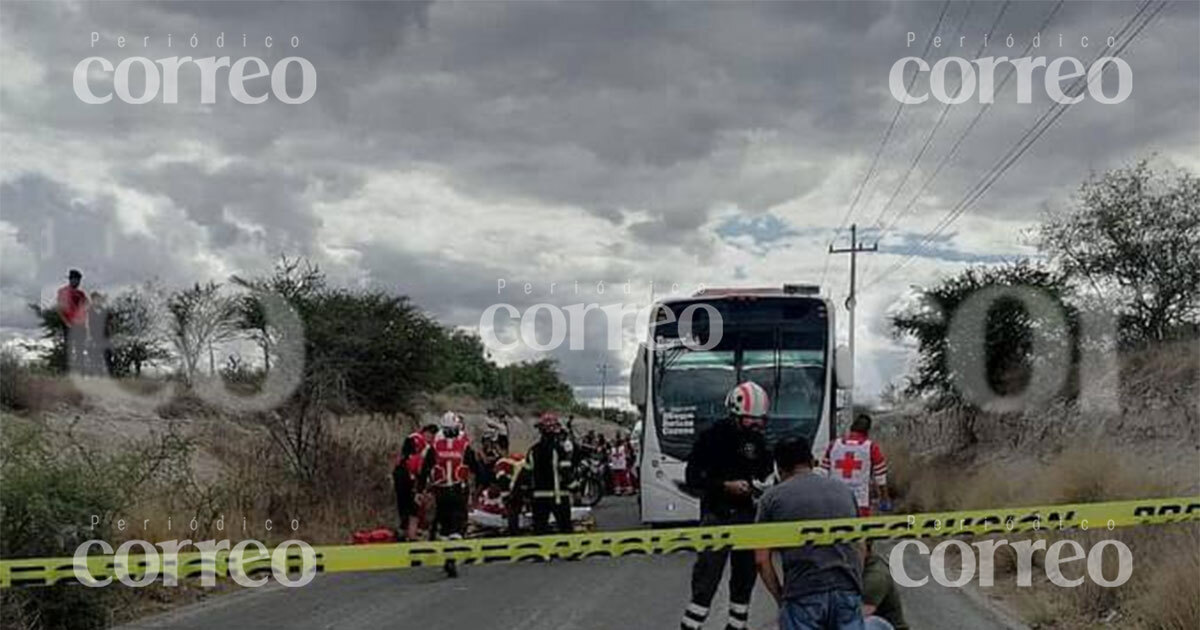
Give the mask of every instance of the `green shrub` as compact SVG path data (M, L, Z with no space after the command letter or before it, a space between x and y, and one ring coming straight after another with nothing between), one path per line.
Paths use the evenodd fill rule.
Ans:
M481 397L480 387L474 383L469 383L457 382L444 387L440 393L446 396L462 396L476 398Z
M172 435L133 444L119 453L100 453L87 445L75 443L64 446L50 439L44 426L20 418L5 415L0 422L0 555L5 558L73 556L80 543L99 538L116 545L109 523L132 505L139 495L175 481L179 463L186 465L189 445ZM6 591L0 613L0 627L87 629L107 627L113 623L113 612L130 595L119 587L93 589L67 584ZM92 526L92 515L99 517L99 524Z
M79 544L93 538L108 538L108 532L102 525L90 530L91 515L100 515L103 524L118 506L116 495L102 477L94 475L74 457L55 452L47 443L41 427L10 419L0 426L3 440L0 444L0 475L5 480L0 486L0 557L72 556ZM108 626L111 594L107 589L88 589L67 585L15 590L6 594L0 624L6 627L56 628L102 628Z
M0 351L0 406L7 409L20 410L25 408L22 394L26 378L26 370L15 353L8 349Z

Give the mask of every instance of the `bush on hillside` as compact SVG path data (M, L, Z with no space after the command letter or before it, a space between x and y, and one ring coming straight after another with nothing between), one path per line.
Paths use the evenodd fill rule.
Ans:
M79 544L92 539L113 540L118 533L110 529L114 515L122 514L153 489L171 489L175 471L187 466L188 445L172 436L137 443L118 453L102 453L90 446L70 439L51 440L43 426L9 416L0 423L0 515L0 558L73 556ZM109 627L113 620L113 608L126 595L118 589L90 589L64 584L45 588L19 589L4 593L5 601L0 614L0 625L11 627L85 629ZM92 516L99 517L99 524L93 525Z
M1024 260L1000 266L969 268L922 292L919 303L892 316L891 323L897 337L909 337L917 342L918 360L917 373L911 378L907 393L927 397L946 406L978 406L985 395L992 392L1000 396L1012 396L1040 385L1031 381L1034 365L1049 358L1034 354L1040 343L1043 349L1066 355L1069 364L1075 352L1074 342L1075 314L1068 304L1069 290L1063 275L1042 265ZM1022 302L1010 296L999 297L977 320L965 323L970 311L962 307L987 290L1032 290L1038 291L1058 307L1069 330L1054 331L1050 320L1055 314L1031 313ZM973 397L964 391L964 383L950 364L955 356L964 364L984 366L988 392L977 392ZM951 338L951 324L965 324L972 333L960 338Z
M0 350L0 407L13 410L24 410L27 406L23 393L27 386L26 369L14 352L8 349Z

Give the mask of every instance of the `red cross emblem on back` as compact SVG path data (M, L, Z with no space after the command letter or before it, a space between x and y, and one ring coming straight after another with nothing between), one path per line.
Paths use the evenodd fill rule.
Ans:
M834 467L841 471L843 478L851 478L854 471L863 468L864 463L856 458L852 452L846 452L843 457L834 462Z

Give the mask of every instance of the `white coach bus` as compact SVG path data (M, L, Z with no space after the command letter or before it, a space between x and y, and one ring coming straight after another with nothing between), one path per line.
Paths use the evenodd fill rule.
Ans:
M788 436L805 436L813 442L814 453L821 454L835 432L835 387L850 387L849 355L845 348L836 348L833 303L817 295L817 287L809 285L785 285L781 288L708 289L689 298L669 299L653 305L647 341L641 345L631 370L630 401L641 411L640 500L642 522L653 525L699 521L699 500L684 491L684 466L698 433L727 416L724 403L727 392L742 380L754 380L770 394L771 405L765 434L770 445Z

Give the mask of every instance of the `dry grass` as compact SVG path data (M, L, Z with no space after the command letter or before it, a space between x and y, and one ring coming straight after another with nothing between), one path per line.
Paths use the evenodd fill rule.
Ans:
M925 511L1011 507L1049 503L1079 503L1163 496L1188 491L1190 479L1170 479L1163 470L1148 471L1132 456L1119 451L1076 446L1046 457L1014 456L982 462L963 456L915 457L906 449L898 445L889 448L889 462L896 494L902 498L906 511Z
M64 406L79 407L83 405L84 397L71 383L68 379L29 372L23 368L18 368L4 377L11 380L11 394L6 394L6 405L16 410L32 414L36 414L48 411Z
M1121 541L1131 549L1134 561L1133 572L1128 582L1116 588L1103 587L1088 579L1075 588L1061 588L1050 583L1043 572L1045 552L1034 552L1032 560L1033 588L1015 587L1016 553L1010 546L998 547L995 556L997 594L1003 594L1027 624L1035 628L1087 628L1112 624L1126 628L1185 629L1200 627L1200 529L1194 524L1179 524L1110 531L1068 532L1047 537L1048 544L1064 538L1078 541L1086 551L1105 538ZM1111 580L1118 574L1116 554L1107 549L1102 557L1102 573ZM1064 577L1075 578L1084 576L1084 564L1064 565ZM1025 537L1006 537L1011 542Z
M1162 628L1169 630L1193 630L1200 627L1200 527L1193 525L1140 530L1134 535L1135 572L1128 596L1128 609L1132 627ZM1137 570L1137 563L1141 563L1142 571Z
M982 461L964 456L917 457L896 444L888 451L896 489L906 512L1047 504L1090 502L1166 496L1188 492L1194 479L1169 475L1166 470L1148 470L1138 459L1123 452L1075 446L1045 457L1013 456ZM1134 573L1127 584L1109 589L1086 580L1082 586L1066 589L1049 584L1042 571L1044 552L1033 553L1034 588L1015 588L1016 552L1009 546L999 547L995 556L997 584L1010 595L1009 602L1032 628L1081 628L1114 621L1128 628L1200 628L1200 526L1187 524L1115 530L1050 534L1051 542L1065 536L1079 541L1087 550L1101 539L1117 539L1128 545L1134 555ZM1115 554L1105 552L1105 576L1116 576ZM1005 537L1012 542L1022 537Z

